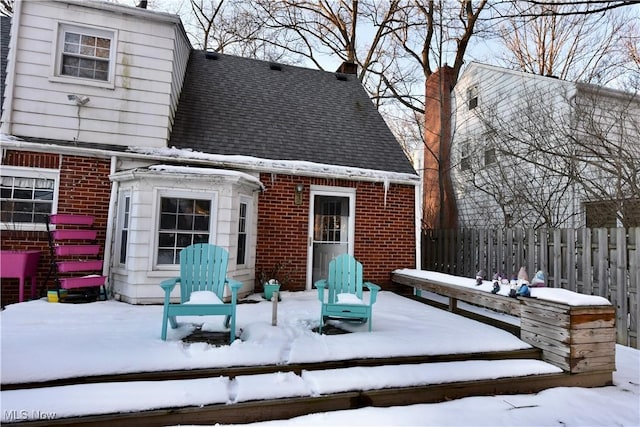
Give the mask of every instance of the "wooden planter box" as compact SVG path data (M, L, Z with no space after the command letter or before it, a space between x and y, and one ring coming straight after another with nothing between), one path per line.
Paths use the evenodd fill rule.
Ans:
M551 299L521 297L513 298L493 294L470 287L435 281L394 272L392 276L393 282L436 293L449 298L449 310L457 311L457 301L462 301L520 317L520 338L525 342L542 350L542 359L572 374L589 374L598 375L605 380L602 385L609 385L612 380L612 373L615 369L615 350L616 340L615 317L615 307L610 304L604 304L599 297L594 297L594 303L587 305L571 305ZM583 296L587 298L593 298L588 295Z
M568 372L577 373L596 371L613 371L615 367L615 309L612 305L592 306L570 306L565 304L549 301L530 298L521 298L521 339L534 346L542 349L544 359Z

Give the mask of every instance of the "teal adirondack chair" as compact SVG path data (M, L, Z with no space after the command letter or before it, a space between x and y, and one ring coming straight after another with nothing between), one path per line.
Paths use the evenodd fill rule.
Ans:
M322 327L328 318L347 319L358 319L369 322L369 332L372 328L372 306L376 302L377 294L380 289L378 285L368 282L363 282L362 264L349 254L342 254L330 261L328 275L328 279L323 279L315 282L321 304L321 319L319 331L322 334ZM370 293L368 303L363 300L363 287L369 288Z
M167 322L170 322L172 328L177 328L176 316L196 316L225 315L224 326L230 328L230 343L235 340L236 309L237 295L242 283L226 277L228 260L228 252L223 248L209 244L194 244L183 249L180 253L180 277L170 279L162 281L160 285L164 290L165 294L161 336L162 340L166 340L167 328ZM180 303L170 303L170 295L176 284L180 284ZM225 285L229 285L231 292L231 302L223 303Z

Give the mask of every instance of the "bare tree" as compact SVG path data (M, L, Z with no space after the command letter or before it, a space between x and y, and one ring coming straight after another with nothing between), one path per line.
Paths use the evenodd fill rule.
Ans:
M517 15L510 18L500 26L500 39L506 50L502 60L508 67L540 75L552 75L566 80L579 81L604 85L612 85L627 72L626 68L632 60L625 50L625 46L637 35L637 21L640 16L638 9L630 8L610 10L605 13L593 13L600 6L590 2L568 2L564 4L553 4L537 2L532 5L528 2L514 2L513 8Z
M0 0L0 14L4 16L12 16L14 8L15 0Z
M479 17L487 5L487 0L474 1L468 0L451 1L445 0L435 1L404 3L391 34L398 52L403 52L402 60L414 64L414 69L419 72L426 83L424 90L425 141L423 167L423 227L434 228L455 228L457 224L457 208L451 180L450 146L451 138L449 121L450 111L449 93L459 77L469 43L480 25ZM390 91L397 94L399 87L384 74L382 76ZM405 107L416 108L416 104L407 102L401 97L397 97Z
M640 133L640 101L634 95L585 84L577 84L574 89L554 94L548 88L540 89L526 88L518 93L518 103L506 108L499 98L477 108L476 114L484 130L470 146L475 148L465 150L464 143L456 153L456 158L462 158L457 177L465 212L483 212L480 216L467 215L468 225L482 226L495 225L502 219L504 226L542 227L585 226L585 213L591 216L592 225L616 223L627 227L640 225L640 145L637 140Z

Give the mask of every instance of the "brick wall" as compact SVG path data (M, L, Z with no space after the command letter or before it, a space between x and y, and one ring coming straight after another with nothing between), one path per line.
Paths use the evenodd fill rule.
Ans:
M257 276L261 270L269 271L278 263L284 262L290 283L285 289L293 291L304 290L306 279L308 228L310 203L309 192L310 185L346 187L356 188L355 237L354 254L363 265L365 279L379 284L389 290L401 290L393 287L390 278L391 272L398 268L415 268L415 203L413 186L391 184L388 190L385 204L384 187L382 183L357 182L344 180L302 177L282 175L261 174L260 178L267 190L259 195L258 210L258 228L256 262ZM294 188L296 184L304 184L303 203L297 207L294 202ZM257 283L255 291L261 291L261 284Z
M60 169L60 182L58 200L58 213L75 214L87 214L95 216L94 226L98 231L98 242L104 247L111 186L108 177L110 170L110 160L75 156L70 156L46 153L37 153L17 151L8 151L2 165L39 168ZM48 240L46 232L8 230L3 232L0 241L0 248L4 250L10 249L15 250L38 249L42 251L38 269L38 293L43 296L46 289L55 287L51 279L45 283L49 268L50 258L48 248ZM1 299L2 306L13 303L18 302L18 279L0 279L0 284L2 288Z

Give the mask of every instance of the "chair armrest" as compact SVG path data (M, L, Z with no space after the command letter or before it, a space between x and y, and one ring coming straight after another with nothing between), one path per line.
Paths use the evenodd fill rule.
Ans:
M237 297L239 289L243 286L243 283L234 279L228 278L227 277L226 282L226 283L229 287L231 291L231 297L232 301L230 302L235 305L237 301Z
M238 291L243 285L243 283L234 279L226 278L226 282L230 289L232 293L236 293L236 295Z
M318 296L321 302L324 302L324 292L325 286L326 288L328 284L326 279L322 279L315 282L314 285L317 289L318 291Z
M174 288L176 284L181 282L181 278L179 277L175 277L177 278L167 279L165 280L160 283L160 286L164 289L165 293L171 293Z
M370 282L364 282L363 285L370 290L370 300L369 305L373 305L376 301L377 297L377 293L382 289L379 285L374 284Z

